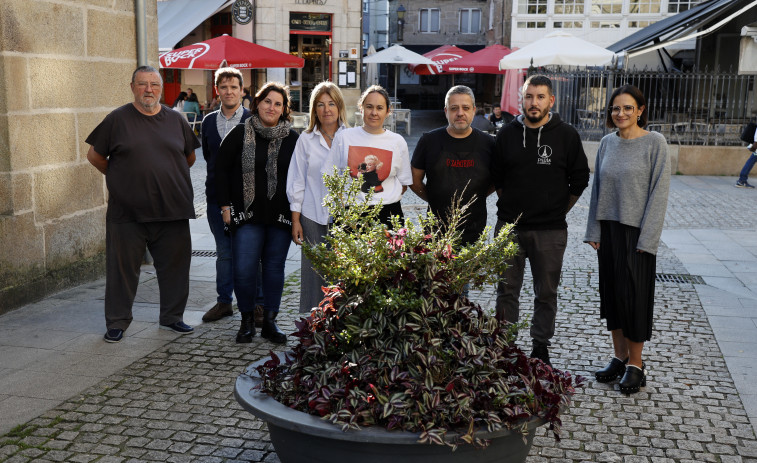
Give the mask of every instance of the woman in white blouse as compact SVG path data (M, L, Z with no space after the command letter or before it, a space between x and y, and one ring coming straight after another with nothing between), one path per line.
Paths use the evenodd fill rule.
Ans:
M292 238L295 244L300 245L305 241L312 245L322 243L327 231L329 212L322 204L326 193L321 173L324 163L329 162L329 152L336 133L346 127L346 109L343 96L339 88L331 82L322 82L313 89L310 98L310 122L308 128L298 139L288 171L287 182L287 193L292 213ZM301 260L301 276L300 313L307 313L323 299L321 287L325 282L313 269L309 260L303 253Z

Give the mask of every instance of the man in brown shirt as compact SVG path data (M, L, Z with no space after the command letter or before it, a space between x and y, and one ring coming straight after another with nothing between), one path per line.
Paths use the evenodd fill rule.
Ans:
M160 291L160 328L184 334L194 330L183 322L183 315L188 297L191 254L191 240L188 220L195 217L189 168L195 161L195 149L200 145L186 120L177 112L159 103L163 84L157 69L142 65L133 72L131 85L134 101L114 110L91 132L86 141L91 146L87 155L89 162L105 175L109 194L106 218L106 291L105 296L106 342L119 342L132 320L132 307L138 284L142 259L146 246L153 257Z

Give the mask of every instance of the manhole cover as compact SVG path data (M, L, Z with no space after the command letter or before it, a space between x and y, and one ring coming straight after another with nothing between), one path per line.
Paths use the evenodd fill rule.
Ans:
M681 284L703 284L705 283L701 276L696 275L682 274L671 274L657 273L655 278L657 282L665 282Z
M215 251L203 250L193 250L192 252L192 256L195 257L213 257L213 258L217 257L217 252Z

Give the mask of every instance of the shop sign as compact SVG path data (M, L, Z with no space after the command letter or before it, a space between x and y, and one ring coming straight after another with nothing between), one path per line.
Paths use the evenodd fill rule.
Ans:
M292 12L290 15L290 30L301 31L310 31L327 32L331 31L331 15L327 14L303 13L296 13Z
M253 10L251 2L248 0L236 0L232 6L232 15L235 21L239 24L244 25L250 23L252 19L252 14Z
M295 0L295 4L315 5L319 5L321 6L326 4L326 0Z

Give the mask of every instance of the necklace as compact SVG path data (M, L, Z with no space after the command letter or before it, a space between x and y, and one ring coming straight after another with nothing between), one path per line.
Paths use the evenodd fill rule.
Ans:
M321 131L322 135L327 138L329 142L332 142L333 140L333 136L328 134L324 131Z

